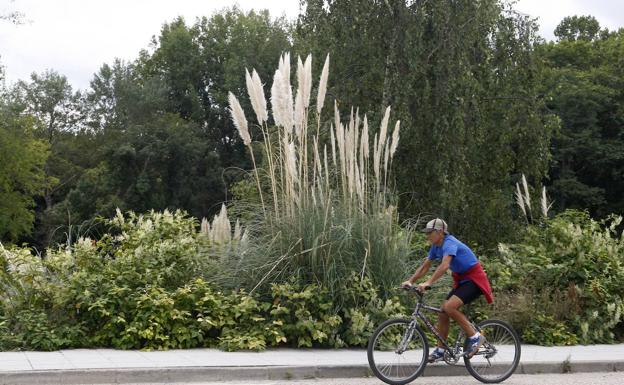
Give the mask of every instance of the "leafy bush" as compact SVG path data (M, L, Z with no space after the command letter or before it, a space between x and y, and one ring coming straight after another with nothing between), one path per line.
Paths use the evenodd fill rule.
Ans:
M0 279L2 302L0 308L0 348L49 350L80 347L111 347L123 349L165 349L207 346L230 350L260 350L277 345L331 347L363 345L372 330L372 326L388 314L402 311L397 300L382 300L371 280L353 274L343 286L340 305L335 304L327 288L294 280L289 283L272 285L271 292L263 297L240 290L223 290L200 276L212 266L205 259L205 252L230 247L226 245L211 245L204 235L196 231L194 220L179 212L166 212L124 217L119 214L111 223L118 234L107 234L98 242L82 238L70 248L49 249L45 259L22 248L2 249Z
M621 217L613 216L603 221L596 221L590 218L587 213L569 210L539 226L529 226L520 244L500 245L498 258L491 258L489 265L496 290L504 290L504 296L509 296L511 306L533 315L535 309L542 310L553 317L553 323L545 318L533 326L530 319L516 325L520 330L527 329L530 336L536 336L535 329L552 326L551 335L546 341L559 339L554 335L559 332L558 322L564 322L582 343L608 343L614 341L614 332L622 322L622 312L624 308L624 287L620 284L624 279L624 239L615 232L621 221ZM527 289L532 295L526 295Z
M297 285L287 284L273 284L272 289L273 304L270 313L275 324L281 326L285 335L285 342L290 341L290 344L299 347L310 347L314 344L318 346L335 346L340 340L337 334L338 328L342 321L341 317L333 312L333 306L327 290L315 285L307 285L298 291Z
M545 346L562 345L572 345L577 344L578 340L577 336L569 331L568 327L563 322L555 320L553 316L547 315L542 311L539 311L533 315L531 323L524 330L522 336L525 343L536 344Z
M344 300L342 311L344 321L343 326L342 333L344 340L348 346L357 346L364 347L368 344L368 339L378 324L391 317L406 316L406 309L402 304L397 297L385 299L380 298L380 290L376 287L371 280L365 277L358 276L356 273L352 273L341 292L341 296Z

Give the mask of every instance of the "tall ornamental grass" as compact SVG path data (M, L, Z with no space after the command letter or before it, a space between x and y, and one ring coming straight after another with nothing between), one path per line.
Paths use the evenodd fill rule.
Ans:
M232 118L254 161L253 176L260 200L261 209L253 209L258 215L246 225L252 239L244 252L227 259L230 280L237 283L241 281L253 288L266 288L269 283L292 279L321 284L335 294L353 272L372 278L375 283L388 290L408 275L407 263L409 232L399 227L390 172L393 158L399 143L400 122L390 123L391 108L387 107L377 130L371 129L366 115L362 116L352 108L345 122L336 102L333 103L333 117L327 125L322 119L329 72L329 55L325 60L316 93L316 106L312 104L312 55L304 60L298 57L296 71L297 87L295 93L291 84L290 54L280 56L278 68L274 73L270 99L274 125L270 125L263 85L257 71L246 72L248 94L257 122L251 129L259 131L263 140L259 146L253 146L246 117L235 94L229 94ZM258 147L262 149L263 163L256 164Z

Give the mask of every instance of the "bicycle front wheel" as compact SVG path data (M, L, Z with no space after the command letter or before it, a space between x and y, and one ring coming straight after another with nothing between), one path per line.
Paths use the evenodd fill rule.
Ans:
M520 360L521 350L520 340L517 334L509 324L499 320L487 320L476 325L486 340L483 345L475 355L471 358L464 357L466 368L470 374L478 380L484 383L499 383L511 376L516 369Z
M426 366L428 353L428 343L423 331L414 321L407 319L390 319L381 324L374 332L369 341L367 354L370 367L376 377L386 383L393 385L402 385L411 382L421 374Z

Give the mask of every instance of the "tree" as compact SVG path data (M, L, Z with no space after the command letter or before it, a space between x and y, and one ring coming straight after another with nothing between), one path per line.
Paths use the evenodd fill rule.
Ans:
M60 150L63 141L59 137L75 132L80 117L77 103L80 98L80 93L73 94L71 86L68 82L66 77L52 70L48 70L42 74L32 73L30 82L19 81L13 91L15 105L20 109L22 114L33 116L37 123L37 135L48 143L51 153L46 164L45 169L47 184L43 196L45 204L45 209L50 209L55 201L54 195L64 188L75 179L79 172L71 161L65 158Z
M212 163L209 167L218 167L216 182L203 190L214 193L204 204L208 207L219 207L215 204L228 198L227 186L241 179L242 170L250 169L251 163L230 118L227 99L228 90L242 96L246 91L244 74L246 69L255 68L260 74L266 74L264 81L268 91L270 84L269 74L272 74L279 55L291 48L288 22L283 19L273 20L267 11L244 13L237 8L230 8L207 18L198 19L192 27L187 26L181 18L163 26L160 36L154 40L154 53L150 55L144 54L137 62L137 71L143 79L157 79L166 87L168 100L165 111L177 114L183 119L193 123L200 131L199 140L206 144ZM202 216L212 214L212 210L197 213ZM260 139L259 130L251 130ZM249 103L243 106L251 112ZM214 153L218 158L213 160Z
M538 181L545 176L548 168L550 135L557 122L545 109L538 91L541 69L533 51L538 38L535 22L514 12L507 1L486 0L472 1L366 1L360 0L334 1L306 0L306 13L300 17L294 45L320 53L324 50L332 55L332 77L338 85L329 90L342 104L358 106L378 120L383 107L390 104L402 122L400 147L395 162L398 191L401 195L400 210L406 219L430 214L447 217L455 231L480 244L494 245L503 237L512 235L514 225L513 182L521 172Z
M600 30L599 22L592 16L576 16L565 17L556 28L554 31L554 35L558 38L559 41L575 41L580 40L591 41L598 37Z
M562 210L567 208L588 209L593 216L604 217L611 213L624 213L624 177L624 71L620 63L624 50L624 30L612 33L601 32L597 38L599 26L592 22L592 38L568 37L540 46L538 52L548 68L545 73L542 91L548 100L547 107L561 118L561 129L553 142L553 163L550 171L551 183L549 190L558 209ZM570 25L573 21L596 20L592 17L574 17L565 18L556 30L574 30Z
M35 203L33 197L41 193L46 185L44 172L43 168L49 153L47 143L34 139L33 130L34 122L32 118L15 116L7 107L3 99L0 109L0 241L15 241L21 236L30 234L33 228Z

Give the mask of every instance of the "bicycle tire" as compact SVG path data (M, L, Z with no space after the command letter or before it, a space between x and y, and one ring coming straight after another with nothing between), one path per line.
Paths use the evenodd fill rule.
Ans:
M493 319L480 322L477 326L486 339L485 343L473 357L469 358L465 356L464 360L466 368L471 375L478 380L484 383L499 383L510 377L514 372L519 364L521 353L521 346L519 337L513 328L507 323L503 321Z
M407 350L401 353L396 351L397 346L401 341L412 320L398 318L387 320L378 326L369 339L367 354L370 368L378 379L390 385L403 385L412 381L422 374L427 363L428 353L429 348L427 339L421 328L416 323L413 335L409 342ZM391 373L396 373L395 377Z

